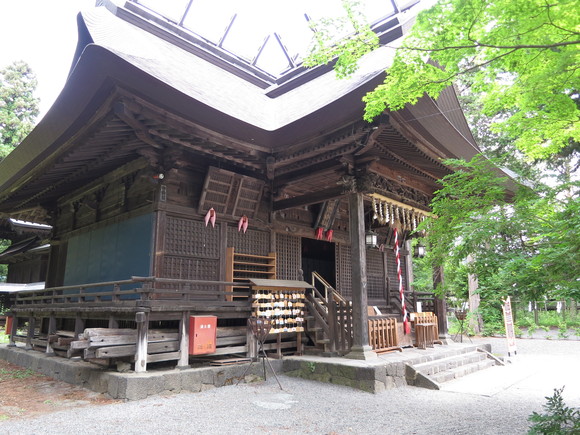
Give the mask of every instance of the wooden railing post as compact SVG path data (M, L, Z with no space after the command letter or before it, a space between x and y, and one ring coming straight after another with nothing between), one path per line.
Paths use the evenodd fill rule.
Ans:
M49 318L49 322L48 326L47 337L46 354L50 355L54 355L54 351L51 344L50 336L55 334L56 332L56 318L53 313Z
M35 325L35 317L32 315L30 315L28 321L28 327L26 340L25 349L29 350L33 349L33 346L32 341L34 337Z
M84 329L85 323L83 318L82 320L80 313L76 312L75 323L75 332L74 330L75 335L75 339L79 339L77 338L83 333L85 328Z
M179 338L180 342L179 346L180 350L180 357L177 364L177 368L185 368L189 367L189 351L190 329L190 311L184 311L181 318L180 325Z
M149 316L147 312L137 312L135 318L137 326L137 339L136 343L135 366L135 372L137 373L146 372L147 366L148 337L148 325L149 323L148 318Z
M329 332L329 351L332 353L336 352L338 341L339 343L339 328L337 315L337 311L335 303L331 300L327 300L328 318Z

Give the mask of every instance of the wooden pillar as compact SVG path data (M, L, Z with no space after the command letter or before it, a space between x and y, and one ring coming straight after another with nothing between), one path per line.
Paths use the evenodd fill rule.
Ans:
M258 342L256 337L252 331L248 320L247 324L246 337L246 356L254 361L258 359Z
M135 360L135 372L137 373L146 372L147 367L148 333L149 316L147 312L137 312L136 315L135 320L137 324L137 336Z
M84 329L85 323L83 318L82 320L80 313L76 313L75 322L75 340L83 333L85 328Z
M114 315L110 315L109 317L108 326L109 329L115 329L119 328L119 323L117 319Z
M352 262L352 282L353 330L353 341L350 353L346 355L347 358L367 360L377 358L377 354L372 351L372 347L369 345L367 305L368 306L367 286L365 232L364 219L363 194L356 192L349 194L348 198L349 204L349 228L351 244Z
M189 351L190 329L190 311L183 311L180 323L179 339L180 341L180 357L177 364L177 368L185 368L189 367Z
M435 297L435 313L438 319L439 335L440 339L445 339L448 333L447 324L447 306L446 302L443 298ZM442 267L434 268L433 279L434 288L436 288L439 283L443 283L444 279L443 269Z
M46 354L49 355L54 355L54 351L52 347L51 340L51 335L55 335L56 333L56 318L53 313L49 318L48 328L47 333L47 339Z
M405 280L407 284L407 290L412 292L413 311L418 311L417 302L417 298L415 289L412 285L414 278L412 254L412 245L411 240L405 240L405 246L406 254L404 257L406 267L406 271Z
M30 315L28 321L28 327L26 340L25 347L26 350L30 350L33 349L32 341L34 336L35 326L35 317L32 315Z

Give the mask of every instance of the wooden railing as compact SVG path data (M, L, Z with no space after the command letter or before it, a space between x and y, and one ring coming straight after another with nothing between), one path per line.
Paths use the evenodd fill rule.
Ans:
M165 301L194 302L217 302L221 305L247 305L249 300L250 292L249 286L246 293L246 300L234 302L225 301L231 293L224 290L218 290L215 288L225 288L235 283L222 281L193 280L186 280L150 277L132 277L132 279L55 287L38 290L22 290L17 293L13 309L18 310L37 308L58 307L62 308L71 307L97 307L101 306L128 307L145 307L158 305Z
M313 288L311 293L306 294L306 305L311 316L315 319L316 325L323 329L325 343L329 353L345 354L349 352L352 345L353 326L352 325L352 306L350 302L344 300L331 286L326 283L324 295L318 289Z
M324 288L324 300L328 300L330 296L331 298L337 302L347 302L347 300L330 285L318 272L314 271L312 274L312 283L313 287L317 288L317 284L321 284Z
M435 295L430 292L416 292L416 302L421 302L421 311L426 312L436 312Z
M397 319L380 316L369 316L368 321L369 343L375 353L383 353L396 350L403 351L399 344L397 326Z

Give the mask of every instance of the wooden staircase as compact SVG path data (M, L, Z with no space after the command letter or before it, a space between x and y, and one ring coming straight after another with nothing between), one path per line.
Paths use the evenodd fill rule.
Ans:
M336 356L343 355L349 352L352 345L352 304L346 300L323 278L316 272L312 273L312 283L314 287L311 292L306 294L306 302L307 314L305 318L306 322L306 334L314 345L305 347L305 352L312 354L321 354L325 356ZM321 291L316 288L316 284L325 288Z

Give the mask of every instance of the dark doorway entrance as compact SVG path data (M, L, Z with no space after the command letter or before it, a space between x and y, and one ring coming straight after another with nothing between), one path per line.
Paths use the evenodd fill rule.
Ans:
M336 287L335 247L334 243L314 239L302 238L302 266L305 281L311 282L312 278L312 272L317 271L331 286Z

